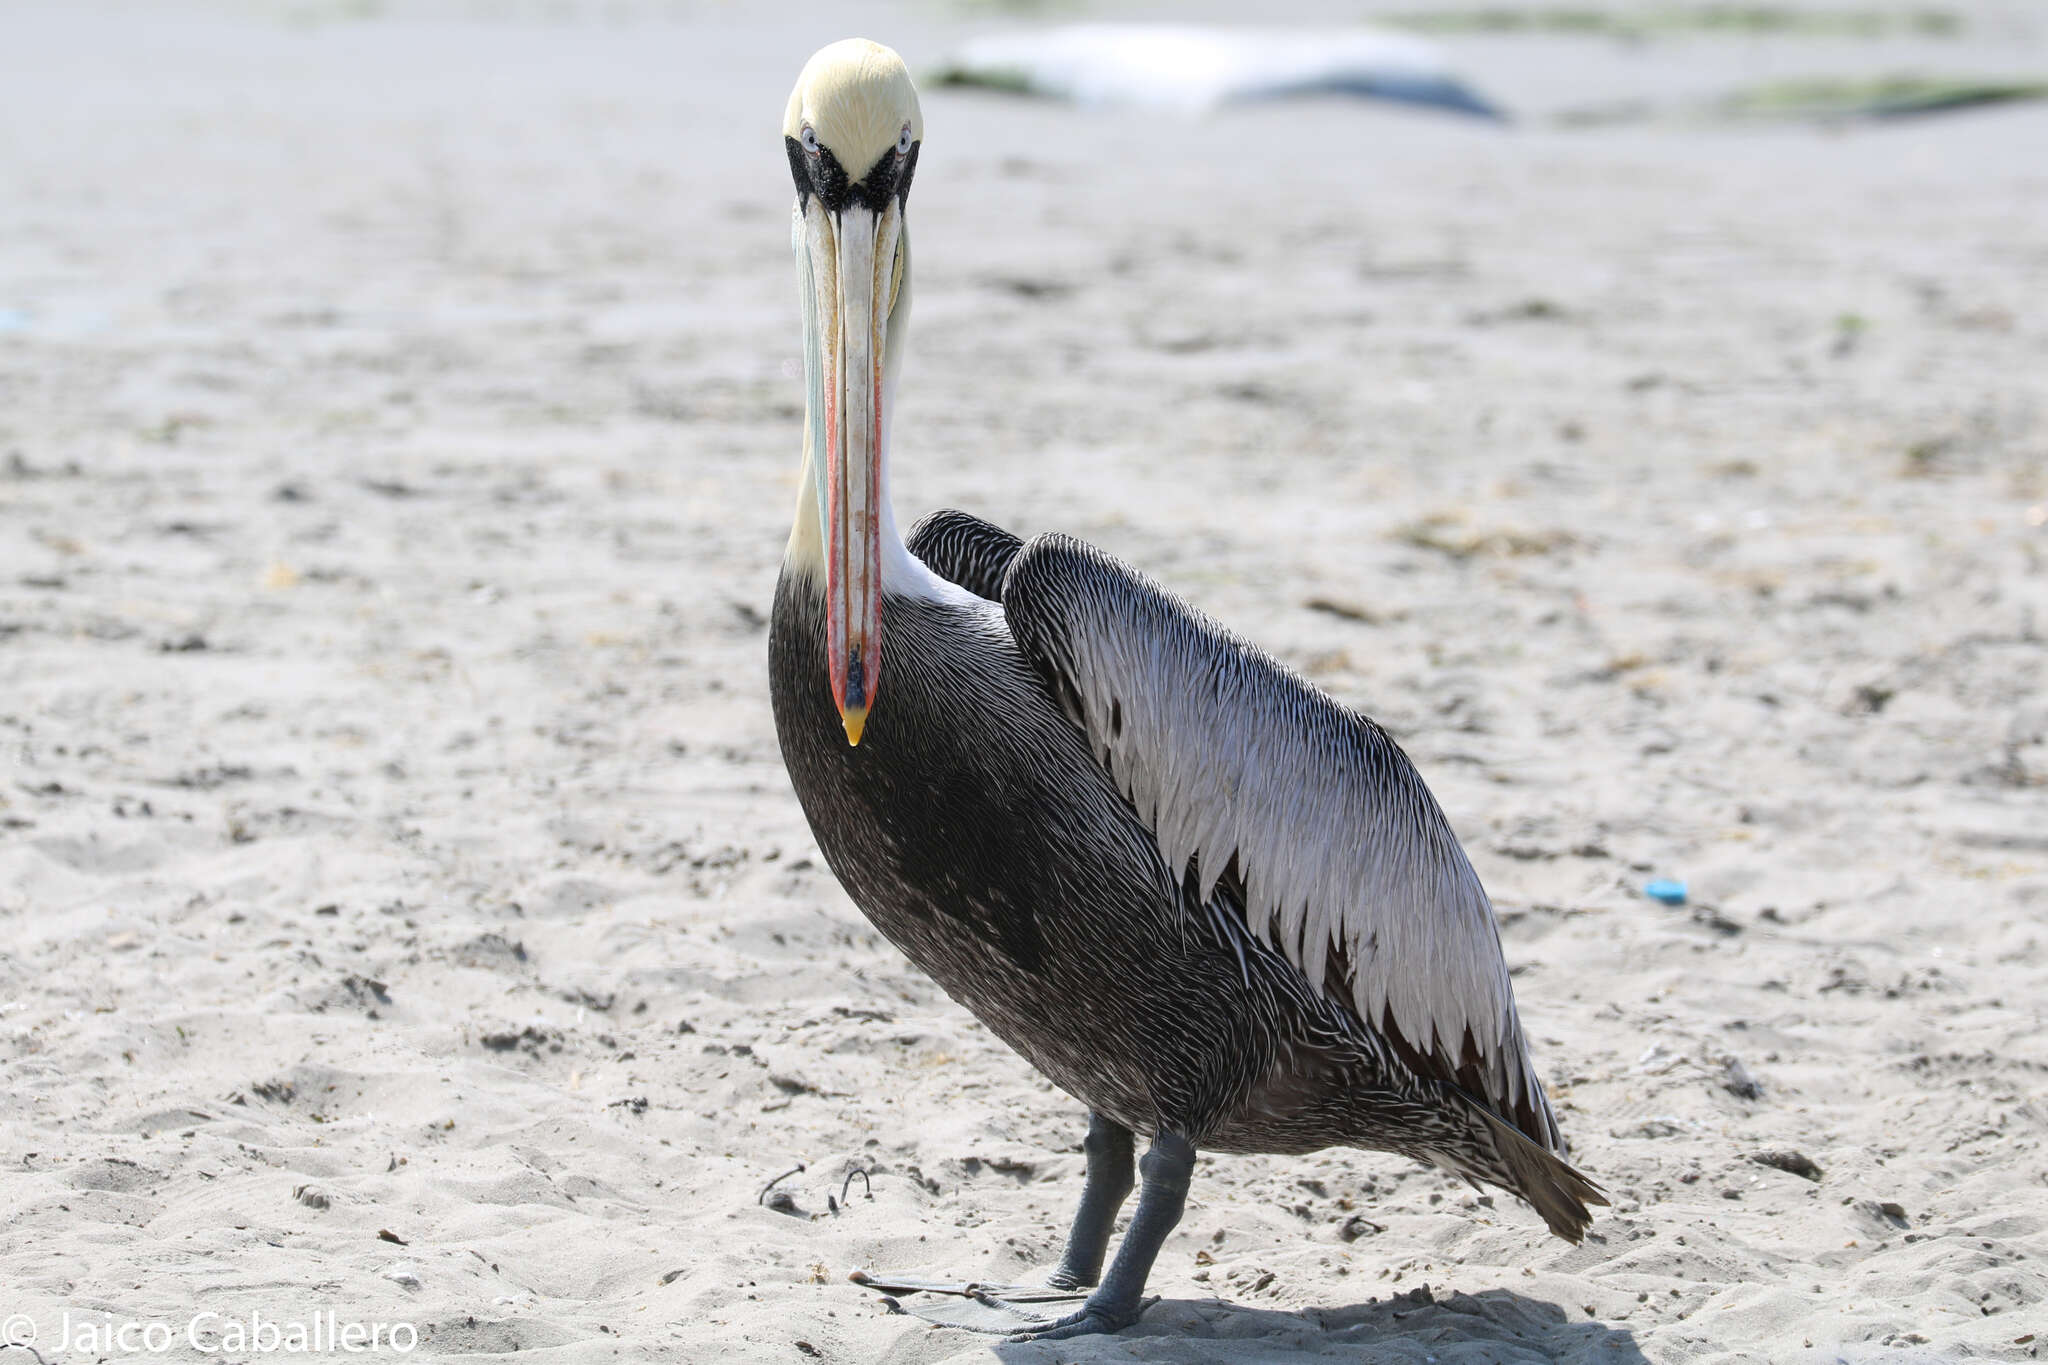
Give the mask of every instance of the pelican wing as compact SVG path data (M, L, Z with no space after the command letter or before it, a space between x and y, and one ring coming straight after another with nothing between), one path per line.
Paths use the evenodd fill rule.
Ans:
M1239 880L1247 926L1300 970L1307 983L1381 1033L1412 1071L1455 1085L1548 1149L1562 1150L1555 1120L1528 1058L1490 902L1445 817L1406 755L1377 724L1341 704L1139 573L1071 537L1044 534L1015 554L1001 596L1014 639L1038 666L1112 778L1153 832L1167 866L1184 879L1192 862L1205 903L1221 881Z
M927 514L912 528L905 547L935 573L986 600L1000 602L1004 577L1023 544L1018 537L988 522L958 510L944 509Z

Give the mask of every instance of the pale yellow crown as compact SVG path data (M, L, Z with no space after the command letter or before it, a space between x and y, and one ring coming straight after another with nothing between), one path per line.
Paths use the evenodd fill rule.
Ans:
M785 137L798 138L807 124L849 177L859 178L897 144L903 125L909 123L913 141L922 141L922 123L915 86L901 57L891 49L865 39L845 39L821 49L808 60L790 97L783 128Z

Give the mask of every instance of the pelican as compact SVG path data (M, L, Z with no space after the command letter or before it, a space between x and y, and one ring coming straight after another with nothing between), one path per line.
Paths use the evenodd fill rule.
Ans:
M1064 534L1021 539L961 511L934 512L900 538L888 494L889 421L912 297L906 206L924 134L917 94L901 58L875 43L851 39L821 49L802 70L782 126L796 194L792 231L803 312L807 403L797 513L774 597L769 658L773 710L786 769L827 862L864 915L952 997L1089 1112L1081 1201L1051 1287L1092 1293L1040 1337L1119 1331L1141 1315L1149 1270L1182 1213L1197 1152L1300 1154L1339 1145L1392 1152L1506 1189L1531 1205L1555 1235L1578 1242L1603 1194L1572 1165L1522 1032L1490 902L1443 813L1408 758L1386 733L1134 569ZM1133 1187L1134 1134L1146 1137L1134 1214L1104 1274L1114 1222Z

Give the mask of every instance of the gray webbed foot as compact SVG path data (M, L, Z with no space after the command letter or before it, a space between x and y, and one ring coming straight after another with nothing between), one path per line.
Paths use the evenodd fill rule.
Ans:
M855 1283L882 1293L889 1308L937 1324L1005 1337L1042 1330L1065 1322L1076 1314L1060 1315L1083 1301L1083 1294L1069 1290L1036 1286L991 1284L857 1271L848 1277ZM894 1297L899 1294L924 1296L905 1303Z
M1009 1339L1016 1342L1067 1339L1090 1335L1116 1333L1136 1324L1151 1305L1159 1301L1157 1297L1149 1297L1127 1308L1116 1308L1088 1305L1062 1318L1042 1326L1015 1333Z

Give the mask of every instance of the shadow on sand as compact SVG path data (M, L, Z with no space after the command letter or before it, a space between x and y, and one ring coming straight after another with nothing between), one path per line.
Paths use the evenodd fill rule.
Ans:
M1057 1342L1003 1342L994 1349L997 1358L1011 1365L1140 1361L1258 1363L1337 1359L1422 1365L1550 1365L1647 1365L1630 1332L1595 1321L1572 1321L1564 1307L1498 1289L1437 1299L1424 1289L1360 1305L1285 1312L1247 1307L1222 1300L1165 1299L1153 1306L1138 1325L1117 1336Z

